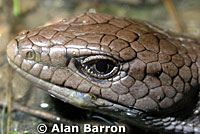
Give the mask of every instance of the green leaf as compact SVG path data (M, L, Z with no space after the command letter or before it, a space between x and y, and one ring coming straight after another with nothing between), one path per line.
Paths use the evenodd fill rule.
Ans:
M20 7L20 0L13 0L13 12L14 16L19 16L21 12Z

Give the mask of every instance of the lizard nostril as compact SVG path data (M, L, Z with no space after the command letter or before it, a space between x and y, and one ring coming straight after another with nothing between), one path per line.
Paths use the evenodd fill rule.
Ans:
M14 60L14 59L18 52L17 41L13 39L13 40L10 41L7 47L7 53L8 57L12 60Z
M26 54L26 58L30 60L33 60L35 58L35 54L31 51L28 51Z

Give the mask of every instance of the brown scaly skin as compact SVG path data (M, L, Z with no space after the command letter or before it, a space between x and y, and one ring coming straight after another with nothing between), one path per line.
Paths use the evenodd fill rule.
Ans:
M132 124L149 130L170 133L200 133L199 112L198 94L199 92L198 88L200 81L199 75L200 71L200 45L196 39L191 38L164 31L164 30L146 22L138 20L91 13L86 13L74 18L68 19L55 24L20 33L18 36L9 43L7 49L8 61L20 74L51 94L57 98L66 102L82 108L89 109L115 117Z

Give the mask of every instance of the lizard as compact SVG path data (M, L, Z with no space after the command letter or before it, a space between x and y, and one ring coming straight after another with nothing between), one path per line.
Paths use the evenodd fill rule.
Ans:
M19 35L10 41L7 47L7 58L9 63L19 74L58 99L81 108L91 110L108 115L149 131L156 131L162 133L200 133L199 113L200 109L199 96L199 88L200 79L199 75L200 71L200 42L195 38L176 33L170 32L148 22L140 20L113 16L97 13L85 13L78 16L63 20L57 23L41 27L31 30L22 31Z

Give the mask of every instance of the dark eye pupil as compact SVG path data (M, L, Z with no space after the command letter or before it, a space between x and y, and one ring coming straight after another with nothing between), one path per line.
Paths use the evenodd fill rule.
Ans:
M112 70L112 63L109 62L111 61L104 60L102 61L98 61L95 65L97 71L101 73L107 73Z

